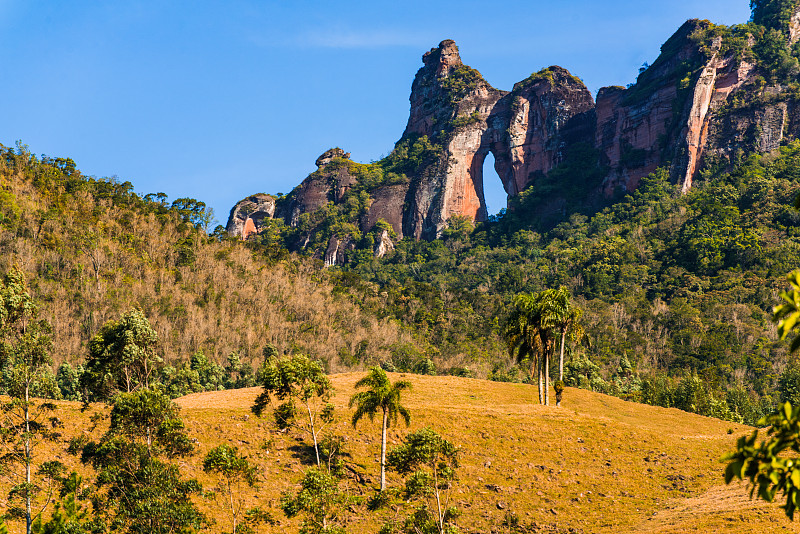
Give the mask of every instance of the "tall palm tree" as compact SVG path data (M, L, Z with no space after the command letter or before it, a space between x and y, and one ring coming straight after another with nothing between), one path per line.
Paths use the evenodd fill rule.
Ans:
M518 362L530 360L532 369L536 369L540 403L546 402L548 395L547 371L549 371L549 367L547 355L548 349L551 344L551 337L547 326L543 324L541 293L527 293L519 295L515 298L512 310L507 319L504 327L503 336L506 340L509 352Z
M376 366L371 369L368 374L355 384L355 389L368 388L367 390L355 393L350 399L349 407L357 406L352 418L354 428L360 419L366 414L372 422L379 409L382 413L382 433L380 470L381 482L380 491L385 491L385 475L387 432L388 427L396 423L399 414L408 426L410 422L410 414L407 409L400 404L401 392L411 388L411 383L407 381L398 381L392 384L384 370Z
M568 290L563 286L556 290L546 290L542 292L542 306L543 322L548 328L557 330L560 336L560 346L558 379L563 382L564 353L567 334L571 333L573 337L581 337L582 329L579 321L583 311L572 306ZM556 405L561 405L559 400Z
M578 322L582 311L572 306L568 290L561 286L558 290L547 289L537 293L520 294L515 298L513 308L506 321L503 334L508 346L510 354L519 362L530 359L538 374L539 402L549 406L550 390L549 386L550 372L550 360L555 350L556 334L560 335L559 380L563 380L564 351L567 334L580 335L580 326Z

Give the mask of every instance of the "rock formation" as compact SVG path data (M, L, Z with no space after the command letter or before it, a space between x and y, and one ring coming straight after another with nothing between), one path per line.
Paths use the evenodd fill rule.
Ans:
M303 214L311 214L328 205L340 206L354 191L370 200L355 222L362 232L373 232L380 220L388 222L398 238L433 239L440 235L450 218L457 215L481 222L487 218L483 189L483 161L492 152L497 173L510 198L546 179L549 205L540 205L542 214L565 202L567 193L559 191L555 170L569 163L570 155L580 148L594 159L594 172L587 174L581 192L588 205L598 206L636 188L643 177L660 167L667 167L675 182L687 192L706 159L729 164L745 153L774 151L786 137L798 137L800 122L792 93L780 85L766 86L750 56L732 51L709 21L688 20L662 47L661 54L651 66L642 69L635 85L600 88L595 101L581 80L559 66L547 67L515 85L510 93L494 88L475 70L463 64L456 43L447 39L425 54L411 87L409 120L392 156L375 164L385 176L394 171L393 178L365 185L358 181L365 166L349 161L350 155L339 148L328 150L317 159L318 170L310 175L288 196L258 212L283 218L288 225L297 227ZM227 231L244 237L258 231L260 218L247 208L255 197L249 197L232 210ZM355 245L353 240L332 236L321 254L326 264L342 263ZM411 160L415 143L431 148L429 157L410 166L397 165L396 158ZM375 255L383 255L394 246L384 229L374 235ZM796 8L786 30L787 43L800 37L800 7ZM312 228L296 246L303 247L316 230Z
M231 209L226 228L229 235L233 235L240 236L244 239L258 232L263 220L272 218L275 213L275 198L270 195L260 193L248 197L240 201Z

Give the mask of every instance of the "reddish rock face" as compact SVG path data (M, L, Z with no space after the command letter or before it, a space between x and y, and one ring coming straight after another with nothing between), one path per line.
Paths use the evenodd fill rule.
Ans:
M227 234L241 237L244 239L258 232L262 225L262 221L273 217L276 209L275 198L270 195L261 193L246 198L236 204L232 209L230 213L226 228Z
M554 66L532 75L528 80L515 84L509 103L510 120L507 127L508 151L511 168L504 181L505 190L512 196L517 194L534 182L536 177L547 173L564 160L567 145L585 140L591 136L594 126L594 100L584 84L561 67Z
M580 143L591 160L596 153L598 182L585 185L586 205L596 205L621 193L633 191L644 176L666 165L672 177L687 192L707 157L717 162L731 162L744 153L773 151L787 136L796 138L800 132L800 111L785 87L758 85L755 66L722 51L721 40L701 42L711 25L706 21L690 20L662 46L662 53L652 65L642 70L634 86L601 88L595 102L583 83L560 66L548 67L516 85L511 93L492 88L477 71L463 64L456 43L447 39L425 54L411 88L409 118L401 141L411 142L424 135L439 151L403 183L379 186L367 191L372 203L358 221L361 231L371 231L381 218L391 224L398 237L434 239L445 229L448 219L459 214L478 222L487 218L483 189L483 162L490 152L495 158L495 168L509 196L515 196L564 163L572 148ZM317 160L318 170L307 177L287 200L260 210L296 226L300 215L343 200L358 178L350 173L349 154L338 148L327 151ZM259 218L237 204L228 223L229 232L244 235L259 231ZM549 176L552 193L539 207L541 213L561 213L567 201ZM353 245L350 241L335 239L330 242L324 260L338 262ZM792 42L800 38L800 5L790 20L787 37ZM383 239L380 251L391 249Z

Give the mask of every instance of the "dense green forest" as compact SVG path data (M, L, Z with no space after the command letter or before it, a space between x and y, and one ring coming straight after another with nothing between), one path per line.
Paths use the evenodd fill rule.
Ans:
M457 366L487 360L494 379L523 379L528 371L497 357L500 327L515 294L566 286L584 312L585 339L571 347L573 354L567 370L567 385L579 385L647 402L680 406L753 422L779 398L780 376L794 367L777 335L771 316L787 273L798 266L798 214L792 205L799 190L800 143L792 143L771 156L752 155L730 172L708 169L690 193L681 195L664 170L649 176L631 196L591 216L578 213L547 231L526 227L526 194L514 199L508 212L473 229L467 221L455 219L440 240L431 242L403 240L393 254L382 260L369 259L340 270L340 284L366 295L378 284L382 301L374 312L394 317L424 333L431 342L432 359ZM713 406L701 407L698 399L684 397L698 394ZM399 368L408 368L402 359L393 363Z

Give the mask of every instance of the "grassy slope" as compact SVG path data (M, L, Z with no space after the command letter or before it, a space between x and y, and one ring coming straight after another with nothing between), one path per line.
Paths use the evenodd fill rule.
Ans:
M640 532L661 533L700 532L789 532L792 526L777 506L749 500L744 485L724 486L720 458L748 428L671 409L641 405L584 390L567 388L562 408L535 405L535 386L460 378L405 375L415 386L403 400L412 413L411 430L428 424L462 448L462 465L454 499L464 515L458 520L464 532L510 532L502 523L508 511L516 513L525 532L571 532L594 533ZM247 497L250 504L269 505L280 524L261 532L297 532L299 521L286 519L277 507L281 491L294 490L311 458L301 434L276 432L269 418L257 419L249 411L259 388L200 393L177 399L191 436L198 441L198 455L180 463L184 474L198 478L208 491L215 483L200 469L201 459L209 449L223 442L238 446L257 464L264 482ZM355 432L350 425L347 401L361 372L332 375L337 394L333 401L340 415L335 430L347 436L351 465L369 480L365 485L350 477L343 482L353 494L369 496L378 483L379 426L365 421ZM348 532L377 532L380 524L395 515L395 509L370 514L362 504L347 512ZM67 439L89 427L91 411L80 413L80 403L59 402ZM205 499L199 506L219 523L208 531L225 531L230 523L223 508ZM44 453L74 466L77 461L56 447ZM403 427L390 430L390 447L398 444L407 430ZM400 480L390 472L389 486L400 486ZM102 424L91 433L96 439L104 430ZM88 480L92 475L81 468Z
M534 405L535 387L452 377L405 376L415 384L404 403L412 412L412 430L428 424L463 448L461 478L455 499L464 513L459 522L466 532L508 531L501 524L508 510L515 512L524 526L537 525L542 531L615 532L683 532L704 530L734 532L784 532L791 526L778 507L748 500L744 486L724 487L719 459L733 445L735 437L749 431L749 427L733 425L734 435L726 434L731 424L675 410L636 404L583 390L567 389L561 409ZM192 435L199 440L201 454L224 440L241 447L257 460L266 480L258 498L276 503L281 490L294 488L301 475L306 450L298 446L300 436L275 432L268 421L246 416L258 388L195 394L178 400ZM366 423L354 432L348 422L347 401L360 372L332 376L338 394L334 400L341 417L336 429L347 436L353 462L376 483L379 425ZM350 516L349 532L377 532L379 518L358 506ZM295 531L297 524L276 513L283 524L274 531ZM398 444L406 428L391 430L390 444ZM357 493L368 494L370 489L348 479L347 484ZM259 448L265 440L274 440L271 452ZM401 482L392 475L390 486ZM188 469L200 476L195 465Z

